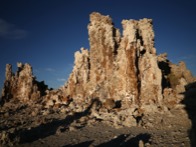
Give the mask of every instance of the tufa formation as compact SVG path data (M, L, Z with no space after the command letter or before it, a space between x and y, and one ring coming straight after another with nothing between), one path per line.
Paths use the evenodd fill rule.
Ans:
M135 107L143 109L145 111L155 111L160 107L164 109L171 101L175 104L179 103L181 100L179 94L185 90L184 86L194 81L194 79L189 70L187 70L184 62L179 63L179 65L172 64L167 58L167 54L164 54L157 56L154 46L154 33L151 19L143 19L138 21L134 20L122 20L123 31L122 38L119 30L114 27L111 18L108 16L104 16L98 13L92 13L90 16L90 23L88 26L89 33L90 51L81 47L81 52L75 52L75 66L69 78L67 85L66 93L74 99L82 99L84 100L88 97L94 98L97 97L103 102L110 98L116 102L120 101L122 105L122 108L126 108Z
M163 114L169 114L172 110L179 109L183 111L181 115L184 124L188 121L187 116L184 110L184 106L181 102L184 97L183 93L185 92L188 84L195 82L195 78L192 76L190 71L186 69L185 63L181 62L177 65L171 63L167 58L167 54L157 55L154 45L154 33L151 19L131 20L122 20L123 31L121 36L119 29L114 27L112 20L109 16L105 16L95 12L90 15L90 21L88 28L90 46L90 50L82 48L75 53L75 64L67 83L61 88L54 90L48 90L48 87L42 82L38 82L33 75L31 65L18 63L18 71L13 75L11 65L6 65L6 78L1 98L2 106L12 100L17 100L26 104L30 107L35 104L40 105L40 109L47 110L47 113L43 112L44 115L56 111L68 114L71 113L80 113L88 111L88 117L84 120L90 122L100 120L115 127L130 126L159 126L164 118ZM36 108L35 116L39 112ZM182 121L176 120L178 123ZM156 116L152 114L158 114Z
M147 128L165 129L178 128L183 126L189 130L191 126L191 122L188 118L192 119L192 124L193 128L189 137L195 139L194 127L196 123L196 119L193 114L196 104L194 100L196 88L195 79L187 69L185 63L181 62L177 65L171 63L167 58L167 53L157 55L154 45L154 33L151 19L131 20L122 20L123 31L121 36L119 29L114 27L112 20L109 16L105 16L95 12L90 15L90 21L88 28L90 46L90 50L82 48L75 53L75 64L67 82L64 86L54 90L49 89L43 82L38 82L32 72L32 67L28 64L17 63L18 69L15 75L12 71L12 66L9 64L6 65L5 81L0 100L0 121L0 131L0 145L5 145L9 144L10 146L29 139L27 132L32 129L60 119L62 124L66 124L57 129L57 134L62 130L74 130L85 125L93 125L97 122L102 122L108 124L117 128L122 127L140 126ZM48 133L44 131L40 134L36 134L30 136L44 135ZM65 115L67 119L62 119Z
M32 71L32 67L28 64L17 63L18 70L17 71L15 74L12 72L12 66L9 64L6 65L6 69L4 87L2 91L2 102L4 103L12 98L23 102L33 101L37 100L42 96L46 93L45 92L48 88L49 87L45 85L43 81L41 82L36 81L36 79L33 75Z

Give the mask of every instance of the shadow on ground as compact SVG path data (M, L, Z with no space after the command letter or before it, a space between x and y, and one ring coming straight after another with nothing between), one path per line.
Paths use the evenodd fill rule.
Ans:
M85 141L87 142L83 142L78 144L72 145L68 145L62 147L88 147L94 142L92 141Z
M14 135L16 136L20 135L20 144L26 143L30 143L39 139L42 139L51 135L57 134L56 133L57 129L61 126L64 128L68 127L70 124L76 120L77 120L84 116L89 115L91 109L94 103L95 103L99 100L95 99L93 99L90 105L85 111L81 112L75 113L72 115L68 115L65 119L59 120L55 120L49 123L43 124L37 127L33 128L32 128L29 130L21 130Z
M111 140L111 141L98 145L98 147L110 147L108 146L117 147L121 146L124 147L138 147L139 145L139 141L142 140L144 144L150 142L149 139L150 141L151 135L149 134L140 134L135 137L131 138L127 140L128 136L126 135L121 135L116 138Z
M186 107L185 108L188 114L189 118L192 122L192 127L189 131L189 137L191 142L191 146L194 147L196 146L196 82L189 84L185 86L186 90L184 93L181 93L184 95L184 99L183 99L182 103L185 104Z
M149 134L140 134L135 137L128 139L129 137L129 135L125 135L123 134L119 136L118 137L113 139L109 141L96 146L97 147L120 147L118 146L125 147L139 147L139 141L142 140L144 144L146 143L150 143L150 141L149 141L151 137L151 135ZM72 145L67 145L63 147L86 147L90 146L93 142L94 141L85 141L87 142L83 142L78 144Z

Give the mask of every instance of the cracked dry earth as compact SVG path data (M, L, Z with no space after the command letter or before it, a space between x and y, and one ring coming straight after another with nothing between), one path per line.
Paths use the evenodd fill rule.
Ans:
M5 107L1 109L0 124L1 140L4 135L4 146L31 147L41 147L39 146L48 147L60 147L83 146L87 147L100 146L100 147L105 146L136 146L142 147L147 146L158 147L156 146L169 147L186 147L190 146L190 141L188 135L188 130L190 127L190 122L185 115L186 111L173 110L166 114L155 114L150 117L144 117L140 125L143 126L133 127L122 127L116 128L111 125L106 124L104 121L89 117L91 115L84 115L81 113L67 113L57 110L42 110L40 105L36 105L33 107L28 107L22 104L16 107L12 106L9 110Z

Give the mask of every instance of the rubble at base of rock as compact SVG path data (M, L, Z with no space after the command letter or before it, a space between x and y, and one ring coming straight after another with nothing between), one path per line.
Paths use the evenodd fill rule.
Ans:
M90 23L88 26L90 46L90 50L84 49L75 53L75 64L72 72L65 86L55 90L49 90L47 86L42 82L38 82L33 75L32 68L29 64L17 63L18 70L14 75L11 64L6 64L6 77L2 93L0 118L1 130L7 130L0 132L0 138L1 144L12 144L20 141L16 134L22 130L29 130L28 126L35 127L54 120L53 115L59 119L63 120L62 116L66 118L70 118L68 122L74 120L67 126L63 126L67 129L72 130L83 125L89 125L100 121L117 128L122 127L129 127L134 126L150 128L151 127L170 126L167 117L177 110L182 113L182 122L177 122L185 125L191 127L190 121L185 111L183 111L185 106L181 103L185 97L182 95L186 90L186 85L196 82L190 71L186 69L185 63L181 62L177 65L171 63L167 58L167 54L162 54L157 56L154 44L154 33L151 19L131 20L122 20L123 32L122 37L120 31L114 27L112 20L109 16L104 16L95 12L90 15ZM75 116L78 121L74 121Z

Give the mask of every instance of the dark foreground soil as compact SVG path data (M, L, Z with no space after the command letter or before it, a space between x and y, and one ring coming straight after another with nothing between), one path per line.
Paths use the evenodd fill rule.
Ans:
M185 111L174 109L167 113L159 114L155 114L143 117L141 126L130 127L126 127L119 124L119 128L112 125L112 123L105 122L101 120L94 119L87 115L83 115L83 113L79 113L67 114L60 112L52 112L48 113L39 111L34 117L33 108L22 106L17 108L11 107L8 112L8 108L2 108L0 118L0 132L1 146L31 147L72 147L77 146L92 147L96 146L103 147L117 146L140 147L187 147L191 146L190 140L190 136L188 131L191 127L191 122L188 116ZM38 106L35 107L37 110Z
M179 128L163 129L158 130L156 129L146 129L139 127L133 127L129 128L127 127L116 129L102 123L96 123L92 126L86 126L82 128L78 129L68 130L61 132L55 134L44 138L41 138L32 142L27 142L19 145L17 146L26 147L38 147L42 146L51 147L62 147L83 146L87 147L89 146L93 147L94 146L103 146L107 147L112 146L138 146L141 139L144 142L145 146L164 147L181 147L185 146L186 147L190 146L190 143L186 128L180 127Z

